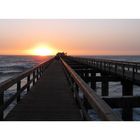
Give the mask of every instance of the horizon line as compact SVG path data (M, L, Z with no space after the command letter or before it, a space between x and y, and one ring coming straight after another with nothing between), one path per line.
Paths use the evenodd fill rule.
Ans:
M140 54L95 54L97 55L93 54L94 55L90 54L91 55L87 54L83 54L79 55L80 54L74 55L70 54L72 55L67 54L69 55L67 56L140 56ZM43 57L50 56L54 56L57 54L51 55L46 55L42 56L40 55L36 55L22 54L0 54L0 56L38 56Z

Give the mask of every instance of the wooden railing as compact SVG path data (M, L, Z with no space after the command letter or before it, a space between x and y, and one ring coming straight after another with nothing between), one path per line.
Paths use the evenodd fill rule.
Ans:
M21 74L11 78L1 83L0 84L0 120L3 120L4 118L4 111L16 98L17 102L19 102L21 97L21 93L27 89L27 92L29 92L31 87L31 83L33 87L34 85L42 75L48 66L53 60L55 58L52 58L47 61L42 63L35 67ZM4 101L4 95L5 91L9 89L9 88L13 86L14 85L16 85L16 93L12 96L6 101ZM21 81L26 78L27 79L25 84L23 85L25 86L22 86Z
M67 58L77 61L81 63L86 64L93 67L99 69L97 70L107 72L113 74L114 74L123 78L124 79L129 80L134 82L135 84L140 85L140 63L136 62L119 61L113 60L101 59L93 58L89 58L73 57L69 57L71 56L67 57Z
M64 69L66 73L67 78L69 82L74 93L75 100L76 100L78 104L82 111L83 116L85 120L91 120L90 116L88 114L87 110L89 106L94 109L97 114L101 120L116 121L120 121L121 119L119 115L114 112L113 111L107 103L98 96L94 90L90 88L76 72L67 64L63 58L61 58L61 61L64 67ZM83 93L83 97L81 99L79 92L80 89Z

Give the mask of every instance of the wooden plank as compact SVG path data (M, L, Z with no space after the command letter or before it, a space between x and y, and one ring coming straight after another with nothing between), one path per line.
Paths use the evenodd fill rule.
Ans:
M88 77L85 79L89 82L91 82L93 80L97 82L107 81L110 82L116 82L121 81L121 78L113 76L94 76L92 77Z
M140 107L140 96L123 96L121 97L102 97L102 99L108 103L112 108L122 108L126 106L125 102L126 102L128 103L128 107L132 108L135 107Z

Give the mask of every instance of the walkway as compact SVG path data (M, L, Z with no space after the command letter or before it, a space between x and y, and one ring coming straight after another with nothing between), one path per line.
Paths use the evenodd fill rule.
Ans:
M24 121L22 120L29 121L58 121L62 120L65 121L74 120L74 121L78 120L82 120L81 116L80 111L73 98L72 93L67 82L65 74L61 65L59 61L55 60L54 60L45 73L42 77L31 90L16 106L8 115L5 120L14 121Z

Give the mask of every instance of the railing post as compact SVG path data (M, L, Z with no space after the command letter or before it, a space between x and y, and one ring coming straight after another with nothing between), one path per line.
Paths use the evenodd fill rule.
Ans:
M37 81L39 78L39 71L37 67Z
M84 80L84 72L82 70L80 73L81 78Z
M88 79L89 75L88 76L88 71L85 70L84 74L85 73L84 81L87 83L88 83Z
M21 81L18 81L17 84L17 94L18 92L17 98L17 102L21 101L20 100L20 92L19 92L21 88Z
M43 76L43 65L41 68L41 73Z
M125 67L123 63L122 65L122 75L124 78L125 71Z
M91 73L91 88L94 90L96 90L96 81L94 79L96 75L96 72L95 74L94 69Z
M70 88L73 93L74 89L74 81L72 77L71 76L70 74L69 76Z
M81 99L79 95L79 89L78 85L74 82L74 87L73 85L74 89L74 97L76 102L78 106L81 111L83 119L85 120L89 120L89 115L88 117L87 112L90 106L86 98L85 99L83 94L83 102Z
M35 69L33 72L33 86L35 83Z
M104 69L106 72L107 63L105 61L105 69Z
M42 67L42 75L44 72L44 64Z
M38 75L37 73L38 76L38 80L40 77L40 68L38 66L37 71Z
M133 64L132 73L132 78L134 81L135 75L135 66Z
M92 108L87 99L84 95L83 98L83 104L87 112L88 112L89 109L93 109Z
M104 62L104 70L106 70L106 62Z
M27 87L27 92L31 91L30 90L30 75L28 75L27 80L27 84L29 84Z
M41 77L43 74L43 66L41 66Z
M115 64L115 73L117 73L117 64Z
M136 71L135 70L136 74L138 71L137 64L135 65Z
M75 82L74 85L74 98L76 102L80 109L80 106L78 100L79 96L78 98L79 94L79 88L77 84Z
M108 66L109 68L108 69L110 73L110 63L109 61Z
M39 73L41 78L41 65L39 68Z
M0 118L1 122L4 118L3 119L4 115L4 111L3 109L4 101L4 92L0 92Z
M100 68L102 71L102 60L100 63Z
M41 77L41 67L39 67L39 77Z

